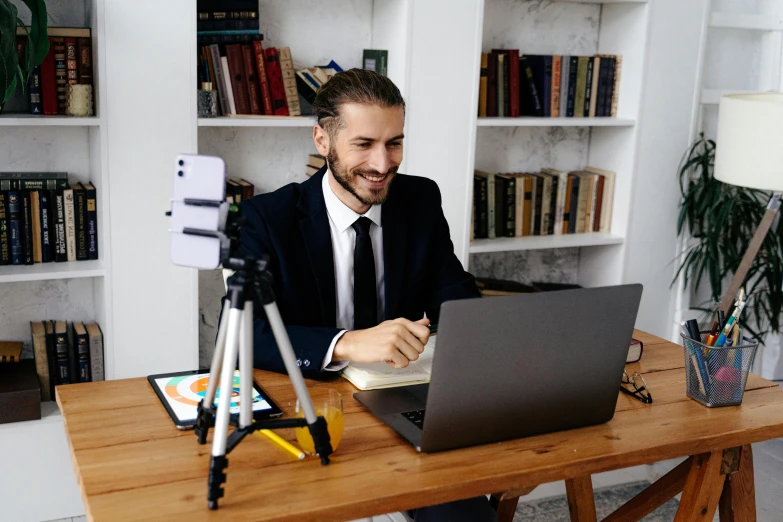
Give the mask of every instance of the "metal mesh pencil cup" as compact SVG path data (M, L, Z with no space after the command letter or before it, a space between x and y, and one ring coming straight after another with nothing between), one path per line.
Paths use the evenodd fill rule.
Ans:
M743 336L738 346L724 347L711 347L703 342L709 332L701 332L702 339L697 341L681 334L683 341L686 376L686 395L708 407L732 406L741 404L748 376L759 344Z

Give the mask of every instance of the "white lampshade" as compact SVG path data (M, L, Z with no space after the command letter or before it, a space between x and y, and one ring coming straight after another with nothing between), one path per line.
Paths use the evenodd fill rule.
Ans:
M783 93L755 93L724 95L720 100L714 176L717 180L734 185L776 192L783 192Z

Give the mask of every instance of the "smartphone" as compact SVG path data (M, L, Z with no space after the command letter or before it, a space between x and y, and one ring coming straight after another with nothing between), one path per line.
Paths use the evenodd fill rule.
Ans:
M171 260L175 265L204 269L215 269L221 265L221 239L216 235L210 237L209 233L224 232L229 206L225 197L226 173L225 163L220 157L188 154L179 154L175 160L173 194L171 206ZM206 232L208 235L189 234L183 233L185 229Z

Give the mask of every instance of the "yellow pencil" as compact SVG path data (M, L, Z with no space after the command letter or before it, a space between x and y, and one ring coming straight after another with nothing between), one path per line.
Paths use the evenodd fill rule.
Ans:
M291 444L286 441L273 432L267 429L261 429L256 432L259 436L263 435L265 436L280 447L294 456L299 460L303 460L305 457L305 453Z

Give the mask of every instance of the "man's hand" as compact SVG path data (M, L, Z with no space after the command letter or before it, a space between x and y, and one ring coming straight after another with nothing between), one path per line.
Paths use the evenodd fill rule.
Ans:
M340 338L335 346L332 361L370 362L385 362L396 368L404 368L412 361L417 360L429 338L430 333L427 327L430 321L426 318L413 322L403 318L386 321L375 327L362 330L348 331Z

